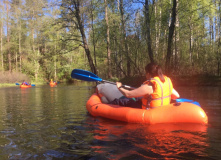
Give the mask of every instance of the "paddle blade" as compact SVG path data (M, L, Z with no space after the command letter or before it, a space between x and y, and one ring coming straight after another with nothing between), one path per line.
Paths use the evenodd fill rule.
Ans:
M191 100L183 98L178 98L180 99L176 99L176 102L187 102L197 105L201 107L199 103L200 102L198 102Z
M71 74L71 77L77 79L87 81L100 81L101 83L102 79L100 78L96 75L88 71L87 71L80 69L74 69Z
M35 86L35 84L31 84L31 86Z
M17 85L19 85L19 83L14 83Z

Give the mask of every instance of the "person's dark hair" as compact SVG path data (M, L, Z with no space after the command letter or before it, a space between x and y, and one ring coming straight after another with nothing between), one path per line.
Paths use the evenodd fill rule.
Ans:
M146 65L145 70L147 74L148 72L151 76L152 77L158 76L162 82L166 82L165 81L161 67L157 64L155 63L150 63Z

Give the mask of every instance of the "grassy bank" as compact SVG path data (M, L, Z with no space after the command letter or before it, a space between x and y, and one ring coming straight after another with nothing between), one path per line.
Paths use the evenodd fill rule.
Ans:
M30 84L40 85L47 84L47 82L46 81L42 79L38 79L38 81L36 82L32 81L31 78L30 78L26 75L22 73L18 72L0 71L0 87L8 87L19 86L14 83L18 83L20 84L24 81L32 83Z
M12 87L17 85L10 83L9 83L0 83L0 88L5 87Z
M16 83L0 83L0 88L9 87L13 87L20 86L15 84ZM38 82L36 83L32 83L30 84L35 84L36 86L39 85L44 85L48 83ZM20 83L19 82L19 84L20 84Z

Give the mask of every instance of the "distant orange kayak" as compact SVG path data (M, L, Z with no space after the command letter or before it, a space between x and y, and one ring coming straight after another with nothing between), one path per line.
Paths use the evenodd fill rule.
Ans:
M165 106L147 110L143 109L134 108L102 103L98 95L97 94L93 94L89 99L87 102L86 107L89 113L93 116L98 117L102 117L115 120L127 122L132 123L145 123L149 124L168 123L194 123L207 124L208 122L208 118L206 114L203 109L199 106L195 104L187 102L172 103L168 105Z
M33 86L29 85L22 85L24 84L20 85L20 88L29 88Z
M50 82L49 84L50 86L54 86L58 84L55 82Z

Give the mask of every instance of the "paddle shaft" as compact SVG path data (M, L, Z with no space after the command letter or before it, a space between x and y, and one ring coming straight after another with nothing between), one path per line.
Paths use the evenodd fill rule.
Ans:
M101 82L108 83L116 85L116 83L114 82L109 81L105 80L102 79L93 73L85 70L79 69L74 69L71 74L71 77L77 79L87 81L97 82ZM134 88L126 85L122 85L122 87L130 89L136 89Z
M108 83L116 85L116 83L115 82L107 81L108 80L103 80L100 82ZM124 85L121 86L124 88L131 89L135 89L135 88L130 86Z

